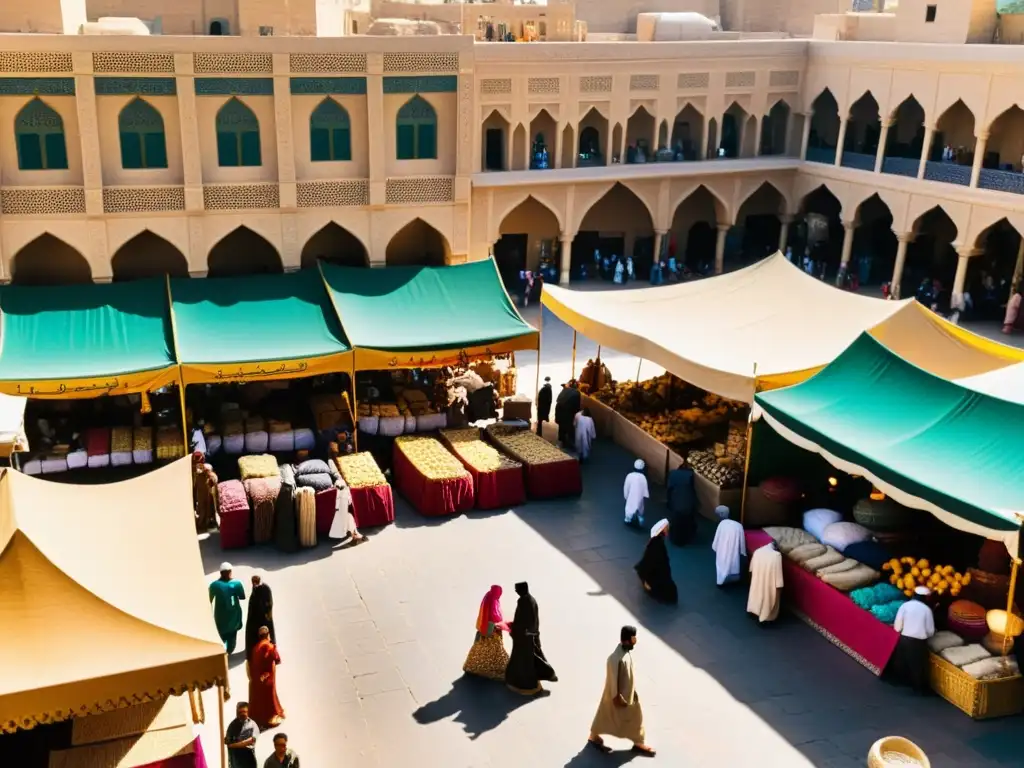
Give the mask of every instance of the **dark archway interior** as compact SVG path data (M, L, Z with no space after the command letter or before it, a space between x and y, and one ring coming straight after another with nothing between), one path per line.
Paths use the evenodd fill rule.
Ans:
M280 257L273 245L257 233L243 226L235 229L214 246L208 257L208 276L215 277L283 273L283 267Z
M112 261L113 282L128 281L168 275L177 278L190 276L187 259L172 243L146 229L123 244L114 255Z
M309 239L303 249L300 262L303 269L315 268L318 260L322 260L341 266L369 267L367 251L360 240L346 229L333 222L329 222Z
M448 247L444 237L439 231L418 217L403 227L391 238L386 250L386 266L443 266L447 263Z
M91 266L80 252L60 239L48 233L44 233L20 249L13 257L11 267L13 284L43 286L79 284L87 284L92 282Z

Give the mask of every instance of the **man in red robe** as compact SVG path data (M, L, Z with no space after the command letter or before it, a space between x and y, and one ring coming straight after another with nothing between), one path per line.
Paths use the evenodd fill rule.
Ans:
M249 704L250 716L262 730L277 727L285 718L285 713L279 701L276 690L276 667L281 661L278 651L270 639L269 629L265 626L259 628L259 641L252 651L250 659Z

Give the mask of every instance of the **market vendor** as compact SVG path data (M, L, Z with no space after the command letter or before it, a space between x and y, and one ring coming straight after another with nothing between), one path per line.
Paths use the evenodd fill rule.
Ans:
M694 482L694 472L684 464L669 472L666 483L667 495L667 504L670 514L669 518L671 525L669 536L670 540L677 546L684 546L692 540L696 533L697 527L695 513L697 506L697 501Z
M565 384L556 399L555 406L555 421L558 426L558 439L563 448L574 448L574 423L575 415L581 410L581 396L577 382L573 379Z
M929 651L926 641L935 634L935 629L933 612L926 602L931 590L925 586L916 586L912 599L901 605L895 617L893 628L901 635L893 658L894 670L898 676L920 693L926 693L929 689L928 658Z

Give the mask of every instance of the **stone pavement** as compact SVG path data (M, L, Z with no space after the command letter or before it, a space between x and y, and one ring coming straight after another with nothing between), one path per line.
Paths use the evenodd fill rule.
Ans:
M201 543L206 571L211 578L225 555L236 564L236 576L246 581L257 567L274 590L280 649L279 692L289 717L283 728L308 768L414 765L465 768L616 766L646 761L625 751L605 758L584 744L603 681L603 662L616 645L619 627L630 622L640 627L636 663L649 740L661 765L716 768L828 766L838 768L862 766L872 741L887 734L905 735L924 747L936 768L1023 765L1019 717L977 724L939 698L920 698L883 683L800 622L785 615L777 625L763 630L744 614L745 592L716 590L708 525L695 546L670 549L682 600L677 608L655 605L643 595L632 568L645 543L645 535L624 528L621 521L621 481L632 459L615 446L600 444L586 472L583 499L529 504L511 511L428 521L399 501L396 522L356 549L333 550L328 543L289 557L261 547L223 554L214 538ZM513 583L527 579L539 603L544 648L560 677L549 697L527 700L492 682L463 678L460 667L471 644L479 601L492 582L505 587L504 612L511 618L515 605ZM216 766L216 709L207 695L208 722L203 734L211 766ZM233 702L245 698L246 676L240 650L232 658ZM656 488L648 522L655 521L662 491ZM266 735L257 745L260 760L272 750Z

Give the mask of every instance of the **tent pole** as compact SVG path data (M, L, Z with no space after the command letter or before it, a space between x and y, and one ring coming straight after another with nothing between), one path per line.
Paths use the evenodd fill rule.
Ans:
M178 380L180 404L181 409L183 433L184 451L184 456L189 456L190 450L190 444L189 427L187 419L187 410L185 392L185 385L180 366L179 369L179 380ZM193 471L193 482L195 473Z
M638 363L638 367L636 379L637 384L639 384L640 380L640 373L643 360L643 358L640 358Z
M225 742L226 735L225 730L224 701L225 703L223 685L218 684L217 688L218 694L218 717L220 737L219 741L220 763L221 768L227 768L227 750Z
M538 338L536 371L535 380L535 391L533 403L535 407L538 401L541 376L541 354L543 331L543 314L544 308L542 303L539 308Z
M750 410L748 417L748 422L746 432L746 444L742 491L741 499L740 522L744 525L749 482L749 471L752 449L753 409L754 404L752 399ZM757 389L757 364L755 363L753 368L754 378L754 392L756 395Z
M352 357L351 383L352 395L352 406L353 434L353 442L354 452L358 452L358 406L356 388L356 372L355 353L353 350Z
M1020 558L1015 557L1013 560L1007 600L1007 619L1009 622L1009 617L1013 615L1013 606L1019 565L1021 564ZM1004 658L1008 652L1008 648L1009 634L1004 634L1001 654Z
M572 357L572 361L571 378L575 380L576 351L577 353L577 332L574 328L573 336Z

